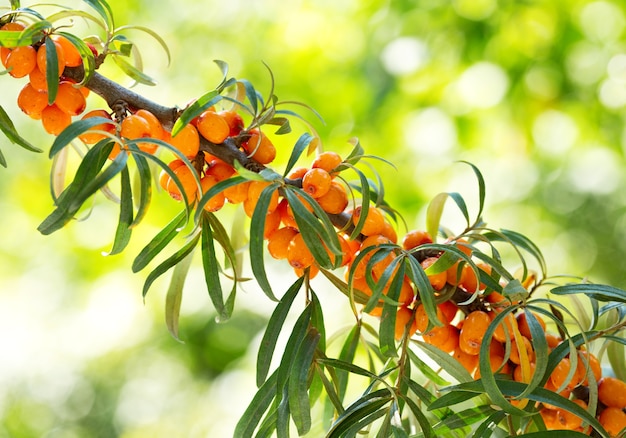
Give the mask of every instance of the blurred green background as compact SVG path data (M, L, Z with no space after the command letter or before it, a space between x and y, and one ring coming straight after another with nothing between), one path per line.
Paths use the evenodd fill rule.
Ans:
M468 160L481 168L487 184L485 218L491 227L518 230L536 242L547 257L549 274L569 273L626 288L626 204L624 107L626 103L626 9L621 1L533 1L477 0L371 1L187 0L183 2L110 0L118 24L148 25L167 41L173 57L169 67L159 46L141 33L133 33L143 53L146 72L158 80L158 87L136 87L138 91L166 105L180 105L212 89L220 78L213 59L226 61L235 77L250 79L263 93L270 88L265 62L274 71L278 97L308 103L322 115L326 124L315 123L327 149L347 154L349 137L358 136L367 152L393 162L397 170L380 164L389 202L400 210L411 228L424 228L425 205L440 191L460 191L475 210L477 191L472 171L455 161ZM169 335L162 318L167 281L159 281L142 302L141 289L146 274L129 272L134 255L180 208L160 193L145 224L135 231L130 248L122 255L105 257L113 238L117 216L116 207L99 195L89 216L48 237L40 235L35 228L52 209L48 185L51 164L44 154L32 155L2 140L1 147L10 167L0 170L0 437L227 437L254 392L254 360L261 330L272 306L252 284L239 294L234 318L227 324L216 324L199 266L194 265L185 290L181 320L181 345ZM53 139L16 109L15 100L23 81L2 76L1 103L27 139L47 150ZM326 299L339 322L349 312L343 299L328 289ZM463 227L460 215L448 209L443 223L459 232ZM272 282L279 288L290 271L274 263ZM114 79L129 84L115 69L104 68ZM82 3L68 1L63 4L75 7ZM103 104L94 96L92 107ZM281 155L290 153L286 142Z

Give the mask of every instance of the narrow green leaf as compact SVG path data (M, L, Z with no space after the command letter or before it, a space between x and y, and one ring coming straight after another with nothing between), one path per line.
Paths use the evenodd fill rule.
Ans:
M257 392L249 405L235 427L234 438L249 438L253 436L254 431L272 402L276 396L277 384L277 372L275 371L266 381Z
M163 250L172 239L179 233L180 229L185 223L185 216L184 212L181 212L164 227L142 250L135 259L132 266L132 271L136 273L145 268L152 259Z
M213 235L210 222L205 219L202 225L201 237L202 241L202 257L205 280L207 286L207 290L220 319L224 320L230 318L224 304L223 293L219 273L220 270L215 251Z
M49 158L53 158L57 153L68 145L80 135L97 125L106 124L113 124L112 120L98 116L94 117L88 118L75 121L60 133L55 139L50 149Z
M105 0L82 0L86 3L92 7L102 18L105 24L107 29L112 29L116 26L114 26L113 14L111 8Z
M271 361L278 338L290 309L292 304L300 289L304 281L304 277L299 277L289 288L277 304L268 322L265 332L261 341L257 358L257 362L256 382L259 387L264 383L270 368Z
M466 401L476 397L480 395L480 393L473 391L466 391L458 389L453 390L455 391L450 391L442 395L429 406L428 410L433 410L450 407L455 405Z
M420 427L425 438L435 437L436 436L428 419L424 414L423 410L409 397L404 394L399 395L409 408L411 412L417 420Z
M278 301L274 294L267 278L264 260L264 243L265 223L272 196L279 186L278 184L271 184L263 189L260 195L251 219L250 232L250 242L249 246L251 266L254 276L258 284L266 295L273 301Z
M61 228L71 220L87 199L104 186L114 177L126 167L128 156L124 154L119 154L108 167L98 174L96 174L102 167L107 159L112 147L110 143L101 143L99 148L98 144L85 155L74 180L59 197L57 207L40 225L38 229L41 233L47 235Z
M367 178L364 173L355 168L353 168L359 177L361 186L361 192L362 198L360 207L361 209L359 219L356 224L350 236L351 241L352 240L356 239L359 235L367 219L369 213L370 203L370 194L369 183Z
M469 227L470 225L470 221L468 209L464 199L459 193L455 192L450 192L449 191L448 196L453 199L466 221L466 226Z
M320 339L320 334L314 327L310 327L296 354L289 379L288 390L289 409L293 420L300 436L310 431L311 426L311 408L308 393L308 377L314 354Z
M434 370L416 354L410 349L407 350L409 356L410 362L416 366L420 372L428 381L432 382L436 385L441 386L445 386L451 384L441 376L438 372Z
M51 105L55 102L59 84L59 78L58 59L55 42L49 37L45 39L46 57L46 77L48 96L48 104Z
M0 165L6 168L7 167L7 163L5 158L1 150L0 151Z
M326 438L339 438L347 435L346 432L356 425L362 428L365 424L359 422L370 415L378 412L390 402L392 398L387 390L382 390L374 393L363 396L346 409L344 413L340 415L326 435Z
M426 228L429 235L434 239L435 241L439 231L439 226L445 203L448 197L448 193L438 193L430 202L427 209L426 216Z
M152 78L144 73L138 68L134 66L124 59L122 56L113 54L112 53L111 57L116 64L125 74L138 83L145 85L153 86L157 84Z
M180 116L176 121L171 132L172 136L174 136L192 120L207 109L220 101L222 97L215 89L203 95L197 99L182 112Z
M622 333L618 333L618 336L613 336L612 340L618 340L618 342L610 342L607 348L607 356L612 369L615 373L616 377L623 381L626 380L626 356L625 358L626 341L622 336L623 330Z
M476 224L480 221L484 207L485 197L486 195L485 182L481 172L475 165L467 161L459 161L470 166L474 172L478 182L479 190L479 209L477 215Z
M457 429L469 426L484 419L495 412L492 405L484 405L480 406L472 407L455 413L447 417L432 428L437 432L441 433L442 430L447 430L451 431Z
M240 83L244 85L245 91L246 96L252 108L255 116L258 113L259 95L252 84L247 80L243 79L238 81Z
M277 394L282 394L282 392L289 379L296 354L307 334L312 312L312 306L308 305L299 316L294 325L282 355L278 369Z
M190 268L193 257L193 250L174 267L168 290L166 295L165 310L165 319L167 328L170 333L176 340L181 341L179 337L179 319L183 290L186 278Z
M201 233L196 233L196 235L192 238L180 249L156 267L147 277L144 283L142 294L145 297L149 289L155 280L181 261L194 250L200 238Z
M112 250L106 255L112 255L117 254L123 251L129 243L132 231L130 227L133 221L133 198L128 167L124 167L121 173L121 185L120 208L119 218L113 245Z
M286 177L296 164L302 154L308 147L311 142L314 138L311 134L307 133L303 133L298 139L295 144L293 148L288 162L282 175Z
M418 344L420 349L422 350L435 361L453 378L459 382L464 382L471 381L472 377L466 369L456 360L453 357L436 347L421 341L412 341Z
M361 324L357 323L349 332L339 354L338 359L346 363L353 363L358 345L360 340L361 330ZM337 390L341 401L344 400L348 383L348 370L341 369L337 369L336 375L337 377Z
M359 366L352 363L341 360L328 358L318 358L318 363L331 367L367 377L374 379L380 379L377 375Z
M579 284L571 284L563 286L558 286L552 289L551 292L557 295L580 294L582 293L599 301L614 301L624 303L626 303L626 291L618 288L607 285L588 283L581 283Z
M324 320L323 310L321 304L317 295L312 289L309 284L309 292L311 296L311 302L313 306L313 310L311 320L311 326L315 328L320 334L320 338L317 349L321 354L325 354L326 348L326 330Z
M194 216L194 221L197 225L199 222L204 210L204 207L212 197L223 191L228 188L239 184L247 181L246 179L240 176L234 176L219 182L209 189L202 197L198 202L196 208L196 212Z
M145 157L139 152L133 151L132 155L135 161L138 173L137 176L139 179L139 190L140 194L138 203L137 204L137 212L135 218L131 224L131 228L135 227L142 221L146 214L151 201L152 194L151 175L150 167Z
M156 40L161 46L165 52L167 56L167 64L169 65L171 61L171 56L168 45L162 37L155 31L147 27L138 25L126 25L115 29L114 33L118 33L127 30L137 30L146 33Z
M39 153L43 151L36 147L31 144L26 140L19 135L14 125L9 116L6 112L2 106L0 106L0 129L11 142L12 143L22 147L27 150ZM4 165L6 168L6 161Z
M481 423L475 431L471 438L490 438L494 435L494 430L497 428L499 423L506 417L506 413L503 410L494 412Z

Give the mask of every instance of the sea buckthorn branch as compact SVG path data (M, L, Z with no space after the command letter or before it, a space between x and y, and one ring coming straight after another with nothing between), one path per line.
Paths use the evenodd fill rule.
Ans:
M314 143L312 136L300 136L284 176L268 168L277 154L270 138L259 128L279 124L278 134L288 130L287 111L280 111L272 88L265 102L248 81L227 80L183 110L155 103L93 71L85 78L83 43L44 24L41 41L2 48L2 62L11 77L30 77L17 102L27 115L42 120L45 130L64 139L52 145L55 153L68 144L68 137L78 138L91 148L79 167L75 181L56 199L60 211L51 231L62 227L77 210L77 205L99 187L121 173L120 219L114 245L115 253L126 247L132 227L145 212L151 177L146 157L163 168L158 184L175 200L184 201L186 210L166 226L141 252L133 264L134 272L143 269L169 244L196 209L196 228L184 246L158 265L147 277L143 294L160 275L184 261L200 245L208 291L220 318L227 319L232 311L239 273L228 277L235 285L225 301L219 278L223 273L214 245L219 244L233 267L237 260L230 236L215 214L226 203L241 204L250 221L250 259L255 279L267 295L278 301L259 352L257 381L262 402L255 398L239 423L235 436L250 437L258 427L285 435L291 417L301 435L311 430L309 390L315 377L332 399L335 421L327 426L331 437L369 426L382 417L381 436L387 436L397 416L429 435L453 433L443 416L427 419L412 395L426 408L453 406L455 394L435 400L431 382L420 381L418 374L435 378L443 369L504 409L504 414L486 408L481 418L487 423L500 414L497 427L514 435L524 432L513 417L534 414L531 421L549 429L581 430L583 419L604 437L611 436L624 413L626 382L603 374L597 357L581 346L595 339L613 340L625 323L619 321L587 340L578 335L573 343L555 301L534 299L530 294L546 279L542 253L525 237L513 232L488 230L483 227L484 182L478 169L470 164L478 179L480 203L475 222L470 222L464 199L456 193L437 195L429 208L426 230L410 230L399 240L394 222L396 212L384 202L384 187L376 187L356 165L365 155L358 143L348 157L319 151L308 167L291 168ZM349 298L357 325L345 339L338 359L327 359L323 311L310 282L320 270ZM279 301L274 295L265 273L264 250L276 259L287 261L299 278ZM274 345L293 302L302 288L306 306L290 335L285 353L275 373L268 377ZM594 320L614 307L599 307L598 301L626 302L626 294L614 288L585 286L588 290L567 285L552 291L563 294L584 293L596 302ZM370 377L387 389L372 392L370 387L351 406L342 406L349 373ZM468 223L458 236L440 230L439 221L446 198L452 198ZM133 156L142 181L141 207L135 218L127 165ZM509 272L494 243L511 244L524 268L517 277ZM72 124L72 118L84 112L86 89L101 96L113 112L98 109ZM239 111L215 109L226 86L235 85L237 98L224 97L253 119L245 127ZM120 56L132 49L125 41L118 51L109 51L112 33L108 32L103 55L92 54L96 69L109 55ZM539 263L542 276L538 283L522 255L524 249ZM177 309L166 307L167 328L177 337ZM92 0L92 4L113 28L105 0ZM370 356L367 370L358 366L357 348L365 348ZM12 19L3 21L3 31L21 32L25 27ZM508 391L496 374L527 388L523 391ZM156 154L159 146L177 156L167 164ZM431 356L439 369L426 364L416 355L418 350ZM357 173L357 183L348 183L341 173L348 169ZM543 390L541 404L531 397L535 390ZM174 269L173 282L186 273L184 269ZM168 292L168 298L175 302L181 288ZM480 242L490 245L491 256L479 249ZM371 316L380 323L376 328L365 321ZM336 276L337 269L345 269L345 281ZM374 342L361 335L361 328L366 328ZM543 308L554 302L554 311Z

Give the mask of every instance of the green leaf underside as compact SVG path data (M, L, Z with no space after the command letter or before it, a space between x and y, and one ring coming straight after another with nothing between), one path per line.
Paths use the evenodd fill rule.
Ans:
M170 333L176 340L180 341L179 334L179 320L184 284L193 259L193 252L191 252L181 261L174 267L169 287L167 291L165 305L165 319L167 328Z
M290 309L293 302L304 282L304 277L299 277L290 287L277 304L268 322L267 328L261 341L257 358L257 365L256 382L259 387L264 383L269 371L271 361L278 338Z
M12 143L22 147L27 150L34 152L40 153L43 151L36 147L31 144L26 140L20 136L16 130L14 125L10 118L2 106L0 106L0 129L11 142ZM6 166L6 162L4 165Z
M131 230L131 225L133 222L134 209L133 211L133 198L128 167L124 167L121 173L121 185L120 208L119 218L113 245L112 250L107 254L112 255L121 253L129 243L132 231Z
M179 233L180 229L185 223L186 216L184 212L180 212L177 216L170 221L140 252L135 259L132 266L132 271L136 273L146 267L154 257L160 253L175 236Z

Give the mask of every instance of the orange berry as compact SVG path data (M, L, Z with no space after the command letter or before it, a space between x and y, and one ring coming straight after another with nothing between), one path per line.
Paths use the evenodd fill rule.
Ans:
M493 334L493 338L499 342L506 342L507 338L510 339L514 339L515 334L514 331L516 324L516 320L512 313L508 313L504 318L498 325L495 330ZM488 312L491 321L493 321L499 312L497 311Z
M418 230L411 230L405 234L402 240L402 245L405 250L409 250L417 247L424 244L433 243L433 239L426 231Z
M598 383L602 377L602 370L601 365L599 361L595 355L586 351L579 351L578 354L579 354L578 365L583 377L582 385L588 385L589 383L587 375L587 367L590 369L594 376L596 383Z
M530 328L528 324L526 314L525 312L521 312L516 316L519 330L521 334L529 339L532 339ZM541 326L545 334L546 325L543 319L537 314L533 312L533 315L537 320Z
M225 120L229 127L229 132L228 136L236 136L240 134L244 127L244 123L242 118L236 111L230 110L224 110L217 113L219 115Z
M51 38L62 47L64 56L64 65L68 67L77 67L82 65L82 59L78 50L68 39L63 36L55 35Z
M616 437L626 426L626 413L621 409L614 407L607 407L599 415L598 419L601 424L610 435L612 437Z
M11 52L11 49L7 47L1 46L0 47L0 61L5 69L7 66L7 61L8 57Z
M614 377L603 377L600 381L598 388L598 399L607 406L622 409L626 408L626 383Z
M223 192L220 192L210 198L208 202L204 205L204 210L211 212L219 211L223 206L225 202L225 197ZM206 193L218 182L212 175L206 175L200 179L200 183L202 190L202 194L198 193L199 197Z
M165 133L161 123L157 117L151 112L144 109L140 109L135 112L135 115L142 118L147 122L149 129L149 137L162 140L164 139Z
M288 245L298 232L295 228L287 227L281 227L269 235L267 247L269 252L272 257L276 259L286 259L288 255Z
M555 411L557 416L558 421L561 425L561 429L574 430L582 426L582 419L576 415L564 409L559 408ZM587 403L580 399L572 400L572 401L584 409L587 409Z
M208 141L217 144L221 144L229 136L230 128L226 120L219 114L213 111L207 110L200 114L196 122L196 126L200 134Z
M562 338L559 336L552 333L546 333L545 335L547 343L549 348L555 348L562 342Z
M476 291L478 286L478 279L471 266L467 263L463 264L459 275L459 266L461 262L457 262L446 271L447 275L447 282L453 285L460 286L466 291L472 293Z
M331 171L340 165L343 161L340 155L335 152L327 151L320 154L315 158L311 166L313 168L319 168L331 173Z
M456 316L458 309L457 305L452 301L448 300L437 305L438 310L440 310L443 316L442 322L448 323L448 324L452 322Z
M85 97L78 88L77 88L70 82L62 81L59 85L55 104L63 111L72 116L76 116L82 113L86 107L86 101Z
M10 23L6 23L0 27L0 30L7 31L12 31L19 32L23 31L26 27L22 24L17 22L8 22Z
M569 358L563 358L557 365L552 372L550 379L553 385L556 389L560 388L566 381L569 371L570 373L571 363ZM578 373L575 373L571 380L567 384L567 388L572 389L576 387L581 381L577 379Z
M545 425L548 430L556 430L561 429L561 425L558 419L556 410L551 409L547 408L542 408L539 412Z
M483 311L472 311L466 318L460 333L459 344L462 350L469 354L478 354L480 350L481 344L485 333L491 321L487 313Z
M429 344L433 345L448 353L452 353L458 344L459 338L459 329L449 324L445 324L447 325L434 327L429 331L422 335L425 342Z
M264 228L264 238L267 239L272 232L276 231L280 227L281 223L281 216L277 209L273 211L266 213L266 216Z
M248 191L247 198L243 201L245 213L251 218L254 212L262 191L272 183L264 181L251 181L248 187ZM278 206L279 199L277 189L272 194L268 208L267 212L273 212Z
M428 327L429 320L425 309L423 304L419 304L416 309L416 314L415 318L417 330L421 333L425 333ZM441 309L437 306L436 312L438 320L445 323L446 319Z
M250 131L251 136L248 140L242 143L242 146L248 155L259 163L262 164L268 164L274 160L276 156L276 150L274 145L264 133L256 129Z
M19 108L27 115L34 119L40 119L44 108L48 107L48 93L44 91L38 91L29 83L23 87L18 96L17 101Z
M314 198L318 198L325 195L330 190L332 178L326 170L319 168L313 168L306 172L302 180L302 189Z
M37 66L37 53L32 46L19 46L11 50L8 54L6 58L5 66L11 76L17 78L21 78L30 74L33 69Z
M446 285L447 279L447 275L446 271L445 271L434 274L429 274L428 277L430 283L433 288L438 291L442 289ZM439 259L436 257L429 257L422 261L421 264L422 268L426 270L429 267Z
M104 117L112 121L109 123L105 123L97 125L91 128L84 133L79 136L82 141L87 144L94 144L103 139L106 138L106 134L91 132L92 131L104 131L113 134L115 131L115 126L108 112L100 109L101 110L93 110L85 114L81 119L85 119L95 117Z
M229 187L224 190L224 194L228 202L232 204L236 204L244 202L248 196L248 187L251 181L246 181Z
M195 197L197 190L197 183L195 177L195 170L191 169L186 164L181 165L177 162L183 160L175 160L170 164L170 168L174 171L174 173L179 180L183 190L186 195L189 202L195 199ZM167 184L166 189L171 197L176 200L179 201L183 200L181 189L175 182L174 179L170 179Z
M143 118L134 114L131 114L123 119L120 126L120 133L122 137L132 140L135 139L145 138L150 136L150 127L147 121Z
M199 153L200 139L197 129L191 124L187 124L178 132L176 136L169 136L166 141L176 148L184 155L188 158L193 158Z
M497 372L503 374L508 374L510 371L510 367L508 363L504 361L503 355L495 354L489 354L489 360L490 368L493 373ZM477 367L474 372L473 376L475 380L480 378L481 375L479 366Z
M287 259L292 268L303 269L312 265L314 261L314 257L307 246L301 234L299 233L293 237L288 246L288 252Z
M43 91L47 92L48 87L47 82L45 75L38 68L34 68L29 75L29 81L33 88L39 91Z
M395 328L395 339L398 340L402 339L406 330L408 330L407 336L410 337L416 332L415 322L411 320L413 316L413 310L412 310L405 306L400 306L397 311L396 315Z
M330 187L324 195L317 197L317 202L324 211L330 214L339 214L344 211L348 204L348 198L346 190L343 185L335 181L331 181Z
M319 268L314 264L311 265L305 268L294 268L294 272L298 277L302 277L308 269L308 275L309 279L312 279L316 277L319 272Z
M377 234L381 234L384 230L384 226L385 220L383 213L378 208L374 206L369 206L368 213L361 230L361 234L368 236ZM354 209L352 216L352 220L355 227L360 218L362 210L362 206L359 206Z
M48 106L41 111L41 118L44 129L50 134L57 136L68 126L71 124L71 116L57 107L56 103Z
M36 56L36 63L40 71L45 75L46 73L47 65L46 44L42 44L37 51ZM60 77L62 74L65 67L65 57L64 52L62 47L59 43L55 41L54 43L56 50L58 65L58 72L57 76Z
M236 173L235 169L230 165L223 161L219 159L214 159L209 163L209 167L206 169L206 173L214 176L218 181L222 181L228 179Z
M469 373L473 373L477 366L478 365L479 357L478 355L468 354L463 351L457 343L452 353L452 357L456 359Z
M289 174L288 173L287 178L292 179L302 179L303 177L309 169L305 167L299 167L291 170Z
M523 366L520 365L516 366L513 374L514 380L518 382L524 382L522 374L522 367ZM530 379L534 374L536 368L536 364L534 362L530 362L529 365L530 370L530 374L525 382L526 383L530 382Z
M519 347L514 338L511 342L511 350L509 359L514 363L518 365L521 364L521 360ZM531 342L526 337L522 336L523 348L527 349L526 350L527 356L529 361L534 361L535 356L533 348Z

